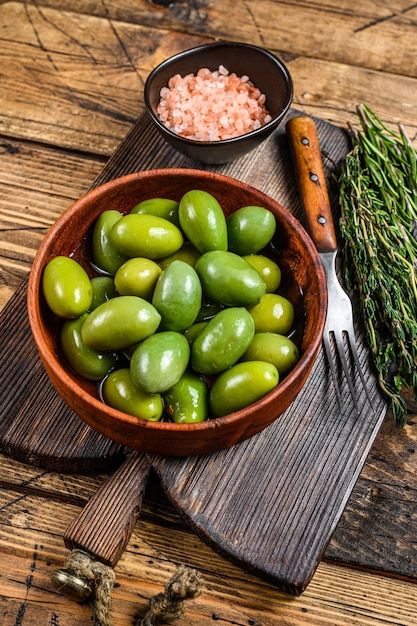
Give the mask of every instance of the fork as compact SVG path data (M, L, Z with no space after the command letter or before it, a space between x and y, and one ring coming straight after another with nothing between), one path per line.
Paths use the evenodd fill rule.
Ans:
M320 256L326 276L328 293L328 308L323 337L323 343L340 409L343 411L343 404L338 382L335 360L332 355L331 340L332 336L356 412L359 412L358 397L348 363L346 348L350 348L350 353L370 405L373 409L372 402L359 359L356 346L351 300L340 284L336 272L337 241L321 156L316 126L312 118L304 116L290 118L286 125L287 132L300 195L306 216L311 236Z

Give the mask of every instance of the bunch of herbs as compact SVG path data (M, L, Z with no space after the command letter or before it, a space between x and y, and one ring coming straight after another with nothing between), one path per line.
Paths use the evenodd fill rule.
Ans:
M343 245L345 279L348 288L359 288L360 305L366 333L382 391L391 399L392 412L398 426L404 426L406 418L406 405L401 393L403 388L412 389L417 400L417 154L403 127L399 124L397 133L383 123L369 107L360 104L357 109L360 129L352 131L353 148L343 162L338 178L341 219L340 223Z

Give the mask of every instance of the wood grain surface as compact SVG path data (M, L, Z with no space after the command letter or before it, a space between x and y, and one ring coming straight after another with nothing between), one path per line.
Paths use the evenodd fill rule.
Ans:
M360 358L372 399L371 407L361 385L356 383L360 420L351 406L345 377L341 376L337 385L347 409L340 411L324 357L321 353L302 392L280 418L252 440L215 454L176 460L155 455L143 456L142 465L155 468L174 505L189 521L192 528L215 549L253 573L265 578L289 593L301 594L309 583L349 496L386 411L386 403L379 392L357 324L356 336ZM8 451L20 460L26 460L31 453L43 467L55 469L65 462L71 471L70 458L74 455L74 471L83 466L82 449L78 442L88 439L84 428L80 439L70 435L67 440L56 436L60 429L74 434L80 432L80 420L65 409L62 416L55 399L50 411L50 401L53 391L35 351L24 367L26 350L13 358L7 355L8 370L3 377L0 406L12 422L6 430L0 429L0 446L6 439ZM114 481L114 489L94 499L91 505L74 523L66 536L67 546L83 548L100 560L115 565L133 524L129 511L134 514L139 506L133 500L130 507L126 501L131 491L127 482L139 463L135 460L133 467ZM270 194L306 224L307 220L299 197L284 125L255 152L222 167L204 166L233 176ZM158 167L198 167L197 163L179 155L160 138L147 115L143 115L119 146L93 185L137 170ZM350 145L347 135L339 128L317 119L318 142L326 156L326 172L329 186L336 166L345 155ZM25 371L32 371L32 387L10 382L16 377L11 364L17 363L25 379ZM15 338L22 349L30 339L21 333L14 335L8 332L7 353L12 352ZM8 408L11 396L24 407L17 417ZM147 476L136 469L139 482L135 487L140 498ZM9 315L9 325L22 306L20 297ZM36 421L24 410L32 400ZM337 198L333 191L332 196L335 219L338 214ZM156 147L154 159L150 158L147 149L150 144ZM292 109L290 124L297 123L298 113ZM39 389L38 397L33 399L33 386ZM91 443L86 460L91 465ZM108 520L104 512L104 496L108 511ZM405 575L400 568L396 574Z
M391 125L401 120L415 141L417 96L415 59L416 7L412 1L348 2L247 0L243 3L207 1L122 0L116 4L84 0L0 1L0 307L4 306L26 275L42 236L60 213L87 189L143 110L142 85L151 68L172 53L211 39L227 38L265 45L287 62L295 82L294 107L345 128L347 121L355 122L355 105L365 101ZM113 618L118 625L130 624L146 612L148 598L162 588L177 563L187 563L200 569L206 581L203 595L190 606L186 623L197 626L207 623L281 625L414 625L417 621L415 584L392 578L392 570L407 563L409 581L416 579L415 553L416 495L416 409L411 400L406 428L398 432L388 414L321 563L306 592L299 598L290 598L255 577L249 577L210 550L189 531L166 500L156 480L149 482L140 519L116 570L118 584L113 593ZM54 592L50 583L51 570L60 566L68 553L62 541L65 530L106 477L62 474L40 470L0 455L1 507L0 543L2 570L0 577L1 616L5 626L40 623L69 626L91 623L90 607L74 605ZM372 561L372 573L352 569L365 559Z

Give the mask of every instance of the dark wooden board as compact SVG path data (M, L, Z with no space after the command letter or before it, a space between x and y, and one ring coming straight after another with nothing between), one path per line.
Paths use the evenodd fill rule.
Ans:
M358 414L352 409L344 378L340 378L341 392L346 401L346 410L340 413L324 356L320 353L306 386L291 407L271 426L257 436L230 449L202 457L172 458L153 455L148 457L149 464L156 470L170 499L199 535L217 550L235 562L291 593L301 593L311 579L347 501L386 412L386 403L379 392L363 341L361 329L357 322L356 327L360 357L373 398L373 408L369 404L364 393L360 393ZM1 317L2 354L0 358L1 381L0 398L0 445L4 451L23 461L62 471L94 471L95 464L100 471L106 462L118 463L125 452L84 425L59 402L45 377L23 313L25 292L24 285L12 299ZM205 167L243 180L276 198L305 225L283 126L259 149L231 164ZM204 167L185 158L163 143L144 115L132 129L92 186L134 171L159 167ZM321 148L327 156L324 164L329 183L336 163L349 151L349 139L343 130L317 119ZM330 185L330 194L336 219L338 215L336 199Z

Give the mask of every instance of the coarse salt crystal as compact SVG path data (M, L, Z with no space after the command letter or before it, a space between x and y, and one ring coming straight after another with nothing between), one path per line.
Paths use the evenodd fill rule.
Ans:
M160 101L157 108L158 116L163 124L177 133L188 138L203 141L218 141L238 136L254 130L271 121L271 117L265 106L265 96L254 86L246 75L239 78L235 73L230 74L228 69L221 65L214 73L207 68L201 68L196 75L190 74L183 77L177 74L168 80L168 87L163 87L160 92Z

